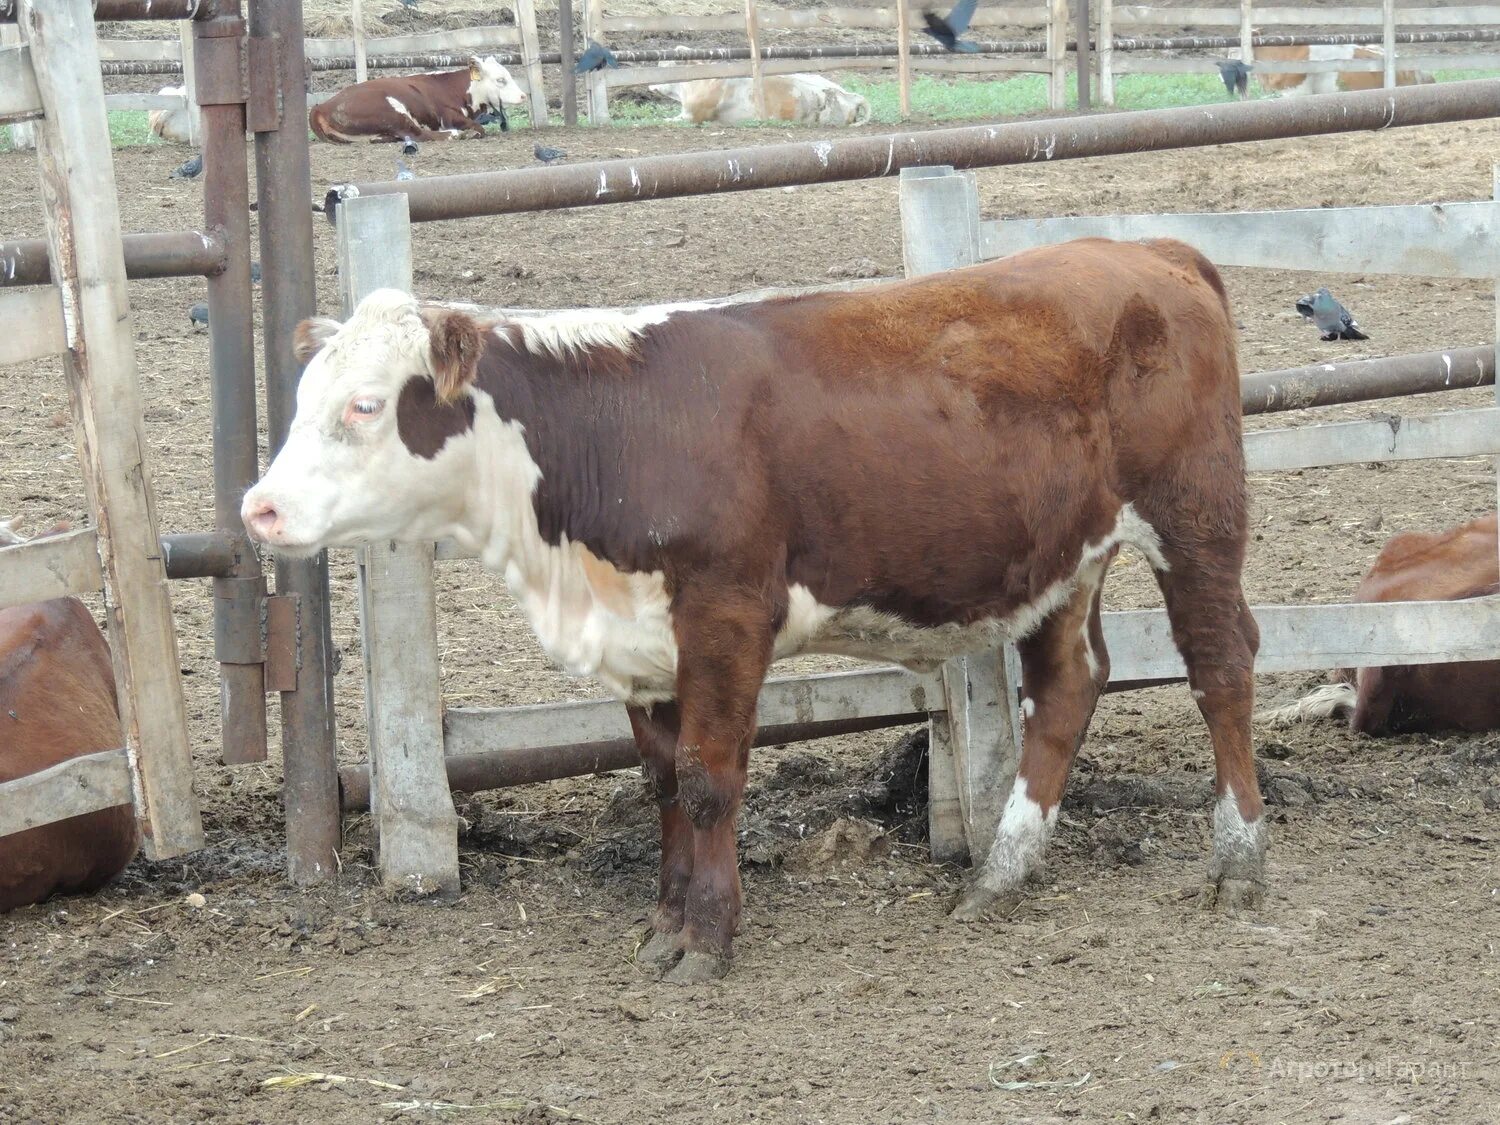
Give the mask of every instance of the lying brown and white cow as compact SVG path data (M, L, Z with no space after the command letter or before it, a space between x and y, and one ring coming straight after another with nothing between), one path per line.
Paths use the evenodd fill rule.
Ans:
M1256 68L1256 80L1263 90L1281 96L1299 96L1384 88L1384 77L1382 71L1335 71L1305 74L1295 73L1265 73ZM1255 62L1289 62L1363 60L1383 60L1384 54L1380 47L1341 44L1279 47L1269 46L1255 48ZM1432 83L1435 79L1425 72L1409 70L1398 70L1395 77L1398 86Z
M1274 722L1293 722L1347 715L1351 731L1377 736L1392 731L1425 731L1451 729L1482 731L1500 729L1500 660L1459 663L1343 669L1334 674L1333 681L1295 703L1266 713L1262 718ZM1456 528L1434 533L1407 532L1390 538L1354 593L1355 602L1458 600L1500 594L1500 556L1496 514L1492 513Z
M756 113L752 80L748 78L709 79L652 85L650 89L680 103L680 119L699 124L711 121L728 124L737 124L757 120L779 120L808 125L841 126L863 124L869 120L870 112L866 99L843 88L825 77L811 73L764 77L765 114Z
M191 125L188 109L184 106L179 108L152 110L148 113L148 122L151 133L163 141L181 144L192 144ZM166 86L158 89L157 94L181 97L186 93L186 86Z
M526 96L505 68L493 57L474 58L467 70L440 71L397 77L384 77L350 85L309 111L309 125L316 136L325 141L348 144L363 136L375 141L413 142L484 136L484 128L475 118L486 110L499 115L504 128L504 106L520 104Z
M304 321L297 347L307 363L288 440L242 507L250 536L291 555L374 541L454 538L503 575L546 651L569 672L595 675L627 705L649 786L660 804L663 851L658 910L639 956L681 983L725 973L741 908L735 830L761 685L773 660L805 652L845 654L927 668L952 655L1018 641L1027 697L1023 757L994 844L954 914L975 921L1016 896L1040 861L1074 757L1109 673L1098 616L1102 577L1121 544L1132 543L1153 563L1216 755L1215 847L1206 899L1231 906L1255 901L1263 887L1262 805L1249 742L1257 629L1240 590L1247 516L1235 330L1219 275L1199 253L1179 242L1118 243L1094 238L890 286L745 303L562 313L485 322L387 290L367 296L347 323Z
M61 598L0 610L0 783L16 780L77 757L123 745L109 647L87 609L76 598ZM140 838L132 806L126 805L89 813L0 838L0 912L40 901L54 894L93 891L117 875L136 854ZM0 527L0 545L17 542Z

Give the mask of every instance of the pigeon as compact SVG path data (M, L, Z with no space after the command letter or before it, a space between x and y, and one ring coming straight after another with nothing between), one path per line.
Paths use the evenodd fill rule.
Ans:
M209 320L209 311L206 302L198 302L191 306L189 313L190 323L195 327L201 325L207 327Z
M950 52L965 53L979 52L978 44L960 38L969 27L979 0L958 0L945 18L932 11L922 12L926 26L924 30Z
M564 159L567 154L562 150L537 144L534 148L534 156L540 161L547 164Z
M196 154L168 175L170 179L195 179L201 174L203 167L203 159L201 152Z
M583 74L609 67L616 68L620 65L618 59L609 49L591 39L586 50L576 61L574 69L575 74Z
M399 157L395 162L395 179L398 181L410 181L415 179L415 174Z
M1244 62L1240 60L1230 60L1216 63L1226 89L1229 93L1242 99L1247 98L1248 88L1248 78L1251 68Z
M1304 296L1295 303L1296 310L1317 327L1322 341L1345 340L1365 340L1370 339L1360 328L1350 312L1334 297L1326 287L1320 287L1315 293Z
M499 124L501 132L509 132L509 121L502 105L495 111L487 107L474 116L474 121L479 125Z
M261 281L261 270L260 263L253 259L250 266L251 279L253 284L259 284Z
M418 145L413 141L408 138L401 143L401 154L407 156L414 156L418 154Z

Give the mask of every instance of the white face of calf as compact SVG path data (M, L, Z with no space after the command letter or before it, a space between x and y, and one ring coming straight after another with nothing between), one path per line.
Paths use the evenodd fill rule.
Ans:
M471 60L468 95L471 106L477 111L484 107L497 112L502 105L519 105L525 101L525 94L506 69L493 56L481 58L476 57Z
M481 329L471 318L455 313L421 313L413 297L393 290L379 290L364 299L346 324L324 319L304 321L297 331L298 358L307 364L298 388L296 412L287 440L261 481L246 493L241 514L251 538L288 555L306 555L330 546L347 546L386 539L429 540L449 535L462 514L475 461L474 400L467 391L484 345Z

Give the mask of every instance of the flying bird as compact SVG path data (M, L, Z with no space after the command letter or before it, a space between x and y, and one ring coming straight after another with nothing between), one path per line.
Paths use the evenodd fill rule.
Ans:
M1365 340L1370 339L1360 328L1350 312L1334 297L1326 287L1320 287L1315 293L1304 296L1295 303L1296 310L1318 328L1322 341L1345 340Z
M968 29L978 4L978 0L959 0L945 18L932 11L924 11L922 16L927 26L924 30L950 52L973 53L980 51L977 43L960 38Z
M201 152L196 154L168 175L170 179L195 179L201 174L203 167L203 158Z
M1227 92L1244 100L1248 92L1248 78L1251 70L1250 66L1240 60L1229 60L1216 63Z
M395 179L398 181L410 181L415 179L415 174L401 159L397 158L395 162Z
M574 70L576 74L583 74L609 67L616 68L620 65L618 59L609 49L591 39L586 50L576 61Z
M201 325L206 327L209 322L209 311L206 302L197 302L190 307L189 312L190 324L195 327Z
M564 159L567 154L562 150L537 144L534 148L534 157L544 163L550 163Z

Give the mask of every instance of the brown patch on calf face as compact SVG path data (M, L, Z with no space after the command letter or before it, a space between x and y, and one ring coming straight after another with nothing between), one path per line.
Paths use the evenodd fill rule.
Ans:
M433 376L438 402L446 404L453 403L474 380L484 345L484 328L472 317L454 310L422 310L421 315L429 330Z
M450 438L467 432L473 425L475 406L472 398L465 397L456 402L439 402L433 382L421 376L413 376L406 381L397 400L396 413L398 434L402 442L413 455L430 460L438 454Z

